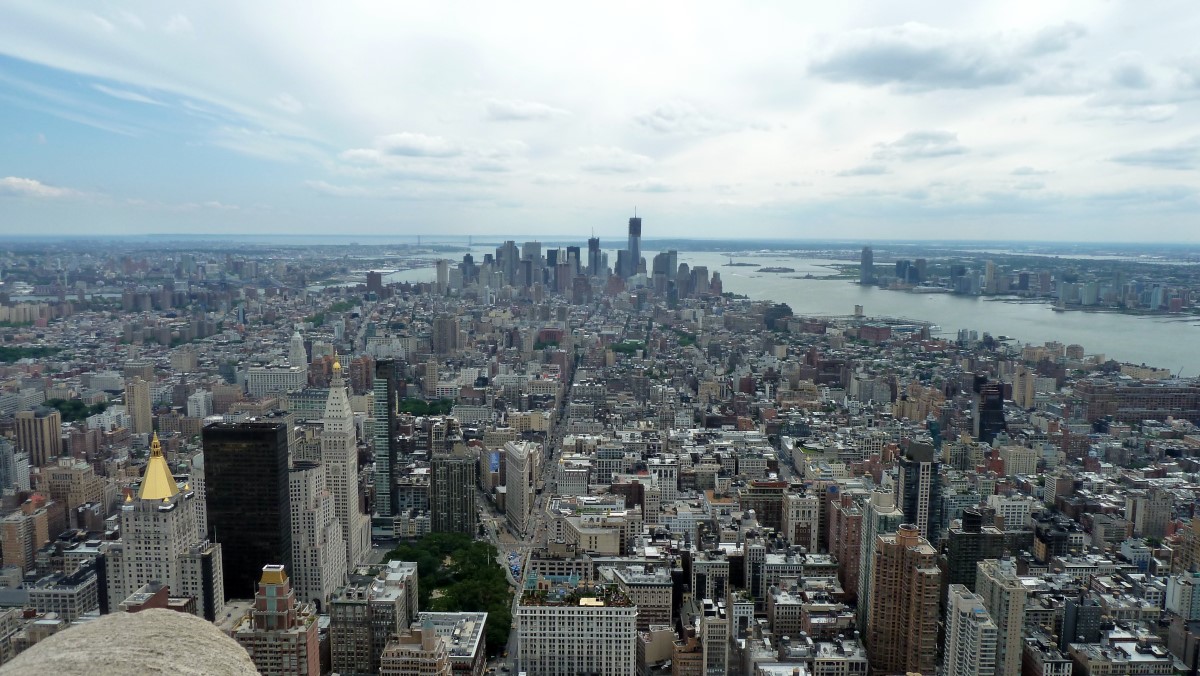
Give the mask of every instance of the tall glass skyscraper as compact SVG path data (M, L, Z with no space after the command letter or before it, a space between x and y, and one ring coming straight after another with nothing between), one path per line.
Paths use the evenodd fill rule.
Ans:
M281 563L291 570L291 536L288 457L288 426L282 420L263 418L251 422L210 424L202 429L209 540L222 543L225 593L228 598L249 598L254 595L264 565Z

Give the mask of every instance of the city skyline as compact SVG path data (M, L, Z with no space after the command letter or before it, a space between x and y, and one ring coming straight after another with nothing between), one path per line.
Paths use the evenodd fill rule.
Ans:
M1199 66L1190 43L1198 18L1184 6L977 4L965 8L927 2L901 7L761 7L734 14L708 6L597 10L482 8L466 17L441 8L329 6L281 15L284 6L221 4L168 9L147 3L82 8L15 2L0 10L0 117L8 131L0 140L0 236L52 231L60 234L237 233L470 234L518 229L542 237L571 228L609 232L633 203L652 217L661 236L720 237L735 229L781 238L814 239L833 233L854 239L1198 241L1189 219L1197 205Z

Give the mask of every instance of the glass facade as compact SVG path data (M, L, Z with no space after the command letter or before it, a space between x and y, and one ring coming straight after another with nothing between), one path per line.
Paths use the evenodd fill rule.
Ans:
M291 571L291 542L288 455L288 431L285 422L255 421L240 423L214 423L203 428L209 539L222 544L225 588L227 598L252 598L265 565L282 564Z

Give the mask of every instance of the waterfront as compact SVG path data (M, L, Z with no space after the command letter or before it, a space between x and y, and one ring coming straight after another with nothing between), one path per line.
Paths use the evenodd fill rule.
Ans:
M797 271L789 274L758 273L754 267L728 267L729 257L720 253L679 252L679 262L690 266L703 265L721 274L724 290L758 300L768 300L788 304L797 315L850 315L856 305L863 305L865 316L900 317L930 322L941 327L944 336L952 337L962 328L1039 344L1049 341L1083 345L1088 354L1099 353L1116 360L1167 368L1183 376L1200 375L1200 353L1194 345L1200 336L1200 318L1177 315L1140 316L1098 312L1054 312L1048 303L1014 302L948 294L914 294L862 286L844 279L821 279L816 276L834 274L833 263L856 263L852 261L801 259L775 255L734 258L735 262L751 262L763 266L788 266ZM434 280L433 267L396 272L385 279L390 282ZM477 261L493 249L479 248L473 251ZM648 262L656 252L643 253ZM812 279L801 278L807 274L815 275Z

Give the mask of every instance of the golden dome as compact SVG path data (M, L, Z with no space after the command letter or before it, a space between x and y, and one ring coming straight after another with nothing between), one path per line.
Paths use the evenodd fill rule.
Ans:
M167 500L178 493L178 487L162 453L160 442L155 432L152 440L150 458L143 478L138 497L143 500Z

